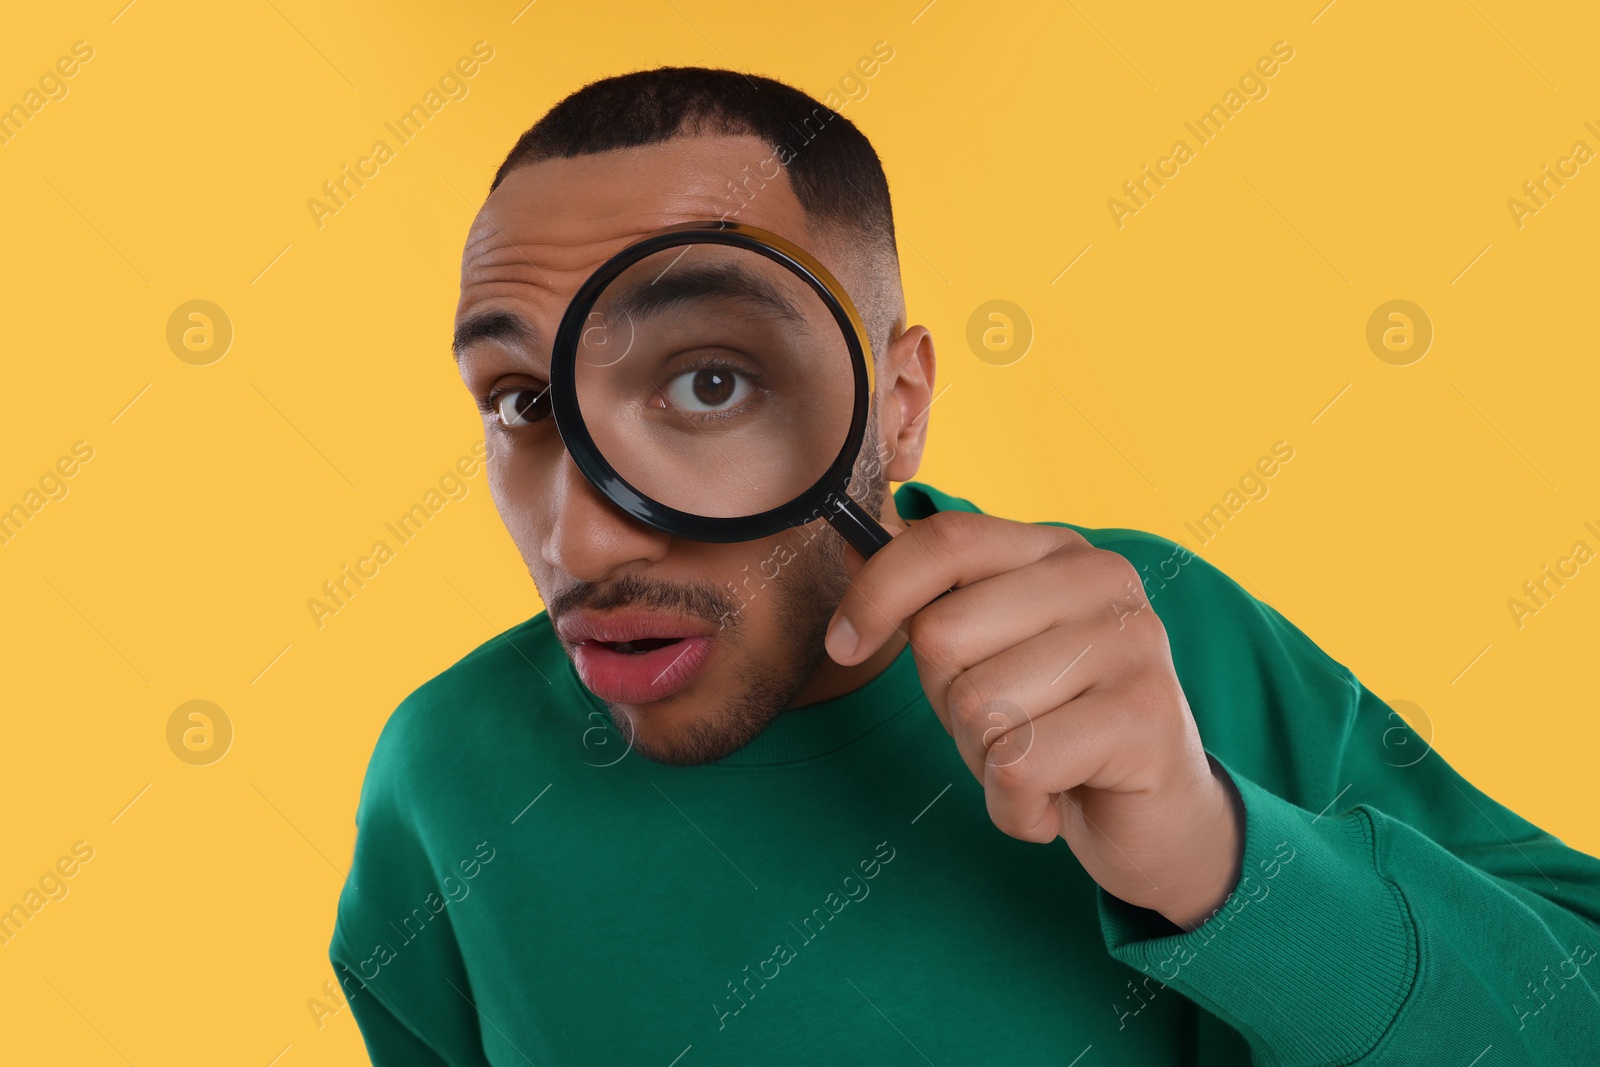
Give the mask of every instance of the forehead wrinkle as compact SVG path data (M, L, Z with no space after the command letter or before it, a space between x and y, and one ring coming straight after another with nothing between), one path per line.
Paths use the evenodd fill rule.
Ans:
M514 281L537 286L554 294L571 294L596 267L639 235L629 231L610 239L592 240L577 244L517 239L500 228L492 228L467 246L463 256L461 274L463 297L472 286L495 281Z
M524 258L532 257L555 269L580 269L587 264L591 269L639 238L669 225L692 220L716 220L725 214L713 201L685 205L676 210L614 211L579 221L569 213L549 220L523 217L496 222L488 205L478 218L463 253L463 261L490 260L500 251Z
M812 219L799 206L785 171L766 181L748 202L731 194L729 185L743 163L769 154L757 141L728 156L726 146L691 137L646 149L631 149L568 160L548 160L513 171L482 205L464 242L457 322L484 304L510 302L521 305L523 314L539 322L552 313L556 319L584 279L616 252L649 233L679 222L725 218L771 230L809 249L826 263L836 257L822 247ZM641 192L640 169L661 175Z
M524 250L489 219L483 219L484 224L489 227L493 234L501 238L502 244L491 247L491 251L509 250L513 252L543 277L545 273L533 260L529 258Z
M508 255L489 260L483 260L464 266L462 284L464 291L474 286L503 281L527 285L546 291L558 293L567 287L564 283L569 277L575 278L586 273L580 270L545 270L516 255Z

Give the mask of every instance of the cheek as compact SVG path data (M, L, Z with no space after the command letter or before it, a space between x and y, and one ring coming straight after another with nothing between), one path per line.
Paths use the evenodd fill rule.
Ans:
M553 513L552 502L547 499L549 489L548 466L533 449L519 446L515 449L503 439L495 445L486 466L490 493L503 523L530 568L538 563L538 541L542 534L537 517Z
M780 562L784 557L777 547L787 538L780 536L774 539L721 545L700 545L686 541L674 542L671 560L676 573L681 573L714 588L730 610L723 630L736 632L740 643L760 648L769 643L774 607L789 576L790 567Z
M762 554L758 578L766 583L759 591L760 601L750 605L750 610L759 609L757 620L763 640L790 644L819 634L848 585L842 557L843 546L839 536L823 522L816 521L793 530L781 540L787 551L779 551L775 542ZM749 574L757 574L758 568L752 565Z

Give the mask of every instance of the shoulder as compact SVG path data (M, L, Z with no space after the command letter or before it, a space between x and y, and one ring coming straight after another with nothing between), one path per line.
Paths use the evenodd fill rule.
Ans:
M1291 665L1344 687L1356 685L1352 672L1332 657L1293 622L1224 571L1183 544L1156 533L1130 528L1091 528L1063 522L1051 523L1078 531L1093 546L1123 555L1138 573L1146 599L1166 627L1176 655L1180 642L1185 650L1221 662L1251 662L1262 668Z
M388 716L371 751L355 814L356 836L349 876L339 898L338 926L348 945L361 945L381 933L376 920L407 913L435 886L438 871L449 872L481 839L486 813L507 805L507 783L521 783L521 775L538 773L534 763L551 757L551 721L582 714L571 696L571 673L544 612L490 638L414 689Z
M1361 686L1353 673L1280 612L1182 543L1149 531L1124 527L1091 527L1064 521L1038 523L1071 529L1095 547L1121 555L1138 575L1145 597L1166 630L1176 670L1202 729L1210 728L1208 740L1236 729L1273 730L1266 720L1293 711L1284 702L1296 700L1334 709L1335 720L1352 706ZM898 510L907 518L922 518L939 511L984 512L975 504L922 483L907 482L894 494Z
M363 782L357 816L359 824L378 806L388 807L409 797L414 804L436 792L480 777L486 763L522 737L532 736L548 717L574 713L568 695L569 666L546 613L542 612L488 639L410 692L390 713L374 745Z
M1163 624L1176 673L1207 749L1237 771L1287 797L1319 777L1323 764L1352 729L1363 687L1351 669L1332 657L1301 628L1225 572L1180 543L1147 531L1116 528L1088 528L1057 523L1074 529L1095 546L1123 555L1139 574L1148 604Z

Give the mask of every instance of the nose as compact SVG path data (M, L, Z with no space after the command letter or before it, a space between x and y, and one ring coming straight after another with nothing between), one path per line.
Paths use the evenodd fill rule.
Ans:
M555 483L554 520L543 539L540 555L547 564L577 579L595 584L606 580L631 564L658 562L666 556L671 537L628 516L598 492L577 467L570 455L563 450Z

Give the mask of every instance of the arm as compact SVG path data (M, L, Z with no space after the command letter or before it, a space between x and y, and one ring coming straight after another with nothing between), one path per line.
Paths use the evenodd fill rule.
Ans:
M345 987L347 1002L358 1025L370 1062L378 1067L448 1067L448 1063L369 989L363 989L351 971L363 961L361 957L347 948L337 928L329 952L330 960Z
M1186 934L1153 913L1100 893L1102 929L1112 955L1170 985L1247 1036L1262 1063L1286 1064L1475 1063L1600 1063L1600 927L1600 862L1565 846L1482 793L1456 773L1385 704L1288 621L1198 559L1199 568L1150 598L1156 610L1180 618L1229 619L1221 639L1248 651L1227 669L1247 679L1227 694L1234 707L1194 706L1203 739L1238 789L1245 813L1242 875L1224 907ZM1201 648L1213 635L1173 641L1178 664L1227 661L1227 652Z
M860 663L899 631L910 643L928 701L983 789L991 820L1010 836L1046 844L1062 838L1097 885L1107 946L1116 957L1173 986L1252 1041L1258 1062L1278 1064L1471 1064L1492 1046L1538 1063L1599 1063L1594 991L1583 968L1600 942L1600 862L1567 849L1480 794L1431 753L1410 767L1385 766L1399 718L1291 624L1213 567L1165 538L1135 531L1066 529L950 510L916 521L853 571L826 641L836 663Z
M441 857L432 856L422 829L428 814L414 800L432 750L416 737L425 706L415 694L393 713L376 745L363 782L356 818L357 833L350 873L341 892L329 956L374 1063L380 1067L488 1067L474 995L450 912L451 887L461 888L451 863L471 849L469 842Z

